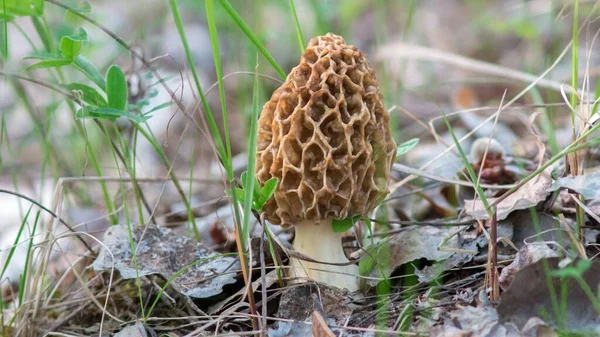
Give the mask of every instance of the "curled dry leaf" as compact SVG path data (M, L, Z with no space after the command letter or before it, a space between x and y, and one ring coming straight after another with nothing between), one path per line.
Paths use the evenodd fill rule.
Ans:
M115 337L148 337L149 335L148 333L142 324L138 322L138 323L124 327L121 331L116 334L115 333Z
M457 305L457 309L449 312L442 325L434 326L430 332L430 337L446 337L450 336L455 337L478 336L497 337L521 337L521 334L513 324L506 325L498 323L498 315L495 309L490 304L475 307L468 305L467 306Z
M549 189L552 183L551 175L552 167L549 167L524 185L497 205L497 220L503 220L514 211L517 210L527 209L536 205L546 199L550 192ZM465 200L465 213L477 220L490 220L487 211L481 200ZM489 204L493 204L497 198L488 198Z
M538 261L543 258L554 257L558 257L557 253L544 243L534 243L532 244L528 244L522 247L518 252L513 262L502 270L499 278L500 286L503 290L506 290L515 276L517 272L529 265Z
M156 274L161 276L166 280L172 278L177 272L182 273L171 281L171 285L175 290L184 295L196 298L207 298L221 293L224 285L236 282L236 277L240 268L237 258L221 255L186 237L177 234L166 228L153 226L132 228L132 233L136 249L137 267L134 265L127 225L118 225L108 229L103 240L104 245L93 265L95 271L110 271L113 267L118 270L123 278L128 279Z

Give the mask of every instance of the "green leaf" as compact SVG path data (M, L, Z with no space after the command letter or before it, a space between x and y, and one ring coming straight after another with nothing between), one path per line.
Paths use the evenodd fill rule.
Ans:
M363 221L369 230L370 232L372 223L371 219L365 216L360 216L359 219Z
M64 22L73 26L78 27L82 25L85 20L81 16L77 15L77 13L85 15L91 14L91 6L88 1L83 1L79 8L72 9L68 9L65 13L64 18Z
M272 177L264 184L260 191L261 196L260 197L260 202L261 206L263 205L271 198L275 191L277 187L278 182L278 178L274 177Z
M555 277L577 278L581 278L585 272L591 268L592 264L592 260L582 260L584 259L578 261L576 265L572 264L564 268L556 270L551 271L551 275Z
M4 8L6 8L6 14L9 14L19 16L39 16L43 15L44 9L44 0L0 0L0 13L4 13Z
M239 202L243 203L245 199L245 190L240 188L236 188L235 190L238 201Z
M597 80L596 84L595 97L595 102L592 109L592 115L594 115L597 111L600 104L598 101L600 98L600 76Z
M379 244L366 248L366 252L359 262L359 274L362 276L369 276L377 264L377 253L379 250Z
M169 106L173 105L174 102L173 101L169 101L161 104L144 113L144 115L148 115L156 111L160 110ZM147 105L147 102L146 103Z
M65 66L71 64L71 62L67 60L62 60L58 59L56 60L49 60L41 61L32 65L28 66L24 71L29 71L37 69L56 67L60 67Z
M0 13L0 22L10 22L14 21L15 17L12 15L8 14Z
M67 38L74 41L86 42L89 41L88 35L86 30L82 28L79 28L76 34L69 35L67 36L63 36L63 38Z
M247 183L246 178L247 180L247 171L243 171L240 176L241 184L244 189L248 186Z
M92 118L105 119L113 121L120 117L123 117L138 123L142 123L146 121L149 117L142 116L138 116L129 112L111 108L107 107L100 107L89 105L77 111L76 118L84 119L85 118Z
M105 90L106 85L104 80L102 76L92 63L81 55L80 55L75 58L74 65L77 69L85 75L103 90Z
M103 96L94 88L84 84L76 83L70 83L62 86L71 91L80 91L82 94L82 100L87 103L96 106L102 107L106 107L107 103Z
M398 161L401 157L407 153L415 147L416 147L419 142L419 138L414 138L404 143L403 143L398 146L395 161Z
M74 35L66 36L62 36L59 48L63 57L67 60L73 62L80 53L84 42L88 40L87 33L83 28L80 28L78 33Z
M107 73L106 80L106 90L108 101L108 106L114 109L120 110L124 110L126 108L128 95L127 84L124 72L118 65L114 65L109 68Z
M37 52L29 56L27 56L23 59L28 59L47 60L63 60L63 58L60 54L54 53L41 52Z
M342 233L347 231L352 228L354 223L354 219L352 218L348 218L344 219L334 219L332 222L332 227L334 232L338 233Z

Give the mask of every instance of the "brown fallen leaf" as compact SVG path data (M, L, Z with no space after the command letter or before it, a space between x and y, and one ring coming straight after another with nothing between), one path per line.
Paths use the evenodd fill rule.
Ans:
M497 220L503 220L514 211L518 210L527 209L535 206L546 199L546 197L550 194L549 189L552 184L551 171L552 173L552 165L525 184L515 192L497 204ZM480 220L490 220L487 211L480 199L475 200L465 200L465 213L475 219ZM493 204L498 198L489 198L487 203Z
M183 295L195 298L205 298L220 294L224 285L235 283L240 269L239 261L235 258L219 254L211 250L202 244L180 235L167 228L152 226L131 228L131 232L136 248L136 257L137 263L134 263L129 236L129 228L125 225L117 225L109 228L104 236L102 249L93 264L94 270L98 272L117 270L123 279L133 279L148 275L159 275L166 280L172 279L170 285L174 289Z
M519 270L520 270L531 264L536 262L543 258L554 257L558 257L557 253L544 243L532 243L524 246L519 250L513 262L502 270L499 279L500 287L504 290L506 290Z
M311 331L313 337L337 337L331 330L322 316L317 310L314 310L312 314L312 327Z

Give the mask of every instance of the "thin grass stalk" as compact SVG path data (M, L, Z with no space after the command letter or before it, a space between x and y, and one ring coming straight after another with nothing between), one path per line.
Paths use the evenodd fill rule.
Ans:
M8 26L7 21L9 20L2 20L3 22L3 45L2 52L3 60L6 61L8 60ZM7 15L7 11L6 0L2 0L3 6L3 12L6 16Z
M490 299L493 301L499 301L500 297L499 288L499 283L497 267L497 240L498 242L497 233L497 209L494 207L492 207L493 216L492 216L490 224L491 229L490 232L490 242L489 242L491 262L490 282L491 286L491 294Z
M131 163L131 169L133 176L137 177L137 160L134 160L137 158L138 138L138 131L134 129L132 137L132 144L131 149L132 147L133 153ZM136 198L138 214L139 219L142 224L146 223L144 216L142 201L140 195L136 193ZM150 214L148 215L151 217L154 215ZM136 181L137 183L137 178Z
M187 61L191 71L196 87L197 92L200 98L209 126L211 132L215 143L216 149L222 162L223 166L225 166L224 162L226 158L226 151L217 125L202 88L189 45L178 7L175 0L169 0L169 2L176 26L185 51Z
M256 179L255 179L257 136L258 124L258 120L260 112L259 107L259 85L258 76L255 75L253 90L252 112L249 136L248 157L246 180L248 181L243 182L245 193L243 219L243 240L247 240L249 237L249 230L250 220L253 216L252 211L252 203L254 194L254 190L259 187L255 185ZM258 56L257 58L257 63L255 67L255 71L258 72Z
M286 78L285 72L283 71L275 60L260 41L256 34L251 30L241 17L235 10L227 0L217 0L238 26L242 31L251 41L258 50L267 60L275 70L282 79Z
M2 295L2 291L0 290L0 334L5 337L4 309L4 300ZM6 119L4 114L3 114L0 119L0 148L2 147L6 130ZM2 170L3 166L3 160L1 155L0 157L0 171ZM0 275L0 288L1 288L2 277Z
M2 281L7 268L10 263L19 244L19 241L27 222L29 216L34 205L31 205L28 210L24 218L21 223L18 233L6 259L5 263L3 267L2 272L0 272L0 281ZM8 324L9 329L14 323L17 315L14 315ZM22 298L21 294L23 293L23 288L19 288L22 290L19 294L19 299L18 306L20 307L22 302ZM0 311L0 315L2 316L2 328L4 332L4 326L3 311ZM0 302L3 303L1 297Z
M456 146L462 161L469 174L469 177L475 185L475 189L485 208L490 218L492 218L493 214L489 208L489 204L482 188L480 185L480 182L471 165L455 134L453 129L444 111L442 111L443 118L448 129Z
M242 224L240 212L237 197L235 179L232 164L232 155L225 94L223 81L223 77L216 23L214 12L214 5L213 0L206 0L206 5L207 19L217 78L223 118L223 126L226 145L226 153L223 159L229 185L235 219L235 227L236 243L242 267L242 272L246 286L249 288L247 293L250 310L253 316L252 323L255 330L259 327L251 284L250 268L248 262L249 258L246 254L248 246L248 227Z
M578 26L579 10L579 0L575 0L574 5L573 20L572 39L573 43L572 48L572 68L571 85L574 90L570 96L570 105L576 110L578 105L577 103L578 99L577 95L578 83L578 36L579 30ZM583 232L583 228L585 220L585 211L578 205L576 205L576 232L577 238L581 240L584 236ZM571 169L571 174L574 176L578 175L583 172L583 160L578 160L584 158L577 153L573 153L570 157ZM573 134L573 141L577 136L576 126L575 122L576 118L576 111L571 111L572 126ZM583 202L582 197L578 195L576 197Z
M296 33L298 40L300 48L301 53L304 53L305 49L304 39L303 35L299 21L295 5L294 0L289 0L293 18L294 18L296 29Z

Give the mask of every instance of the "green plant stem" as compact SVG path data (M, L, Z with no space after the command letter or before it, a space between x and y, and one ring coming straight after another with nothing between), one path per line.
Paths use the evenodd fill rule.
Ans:
M494 218L493 217L493 211L492 211L482 188L479 183L480 182L471 165L457 138L446 114L442 111L443 118L455 144L459 152L462 161L469 174L470 178L475 185L475 189L485 208L487 212L490 219Z
M7 20L3 20L3 44L2 53L3 59L4 61L8 60L8 27ZM6 16L7 13L6 0L2 0L3 6L3 12Z
M176 26L185 51L186 56L196 87L197 92L200 98L215 144L219 156L222 162L226 160L226 151L216 122L207 101L203 90L200 81L191 52L178 7L175 0L169 0L169 2Z
M217 0L238 26L251 41L258 50L267 60L283 80L286 78L286 74L279 66L275 60L260 41L256 35L248 26L227 0Z
M301 53L303 53L305 50L304 38L302 32L297 13L295 5L294 0L289 0L291 9L292 11L292 15L294 19L296 27L296 31L299 44Z
M248 230L242 225L240 212L235 187L235 180L232 164L232 158L230 137L228 123L228 118L224 88L223 77L215 17L213 0L206 0L206 8L209 31L219 90L223 119L223 123L226 145L226 153L222 156L229 185L235 219L236 239L244 280L249 289L247 294L252 318L253 329L258 329L259 327L251 284L250 269L248 265L248 259L246 255L248 235L247 234ZM194 67L193 63L190 59L190 66ZM198 90L201 91L201 89L198 81ZM251 211L250 207L245 211ZM247 217L244 221L248 221ZM251 202L251 199L246 200Z

